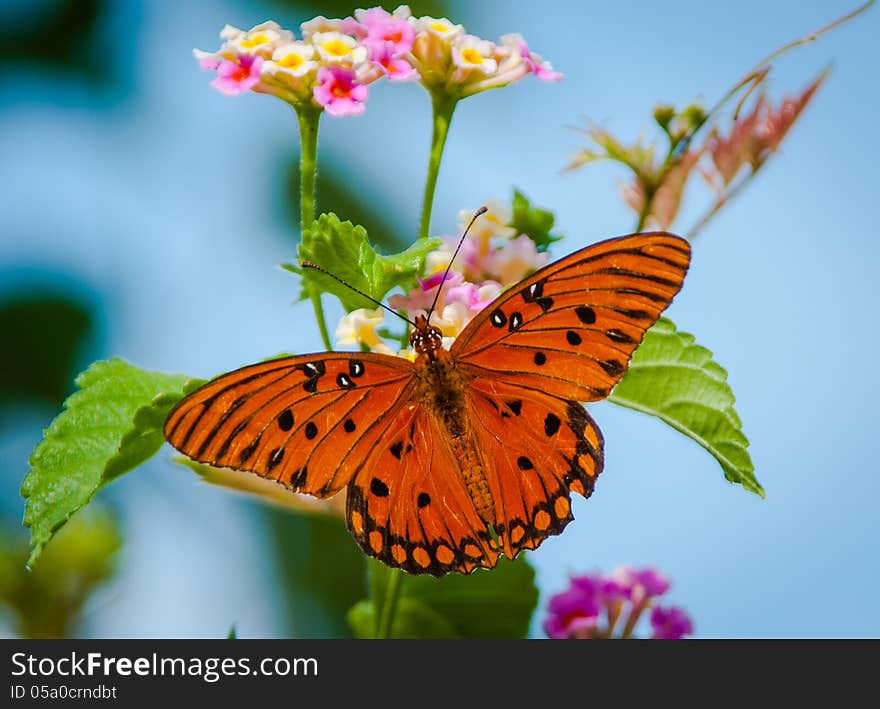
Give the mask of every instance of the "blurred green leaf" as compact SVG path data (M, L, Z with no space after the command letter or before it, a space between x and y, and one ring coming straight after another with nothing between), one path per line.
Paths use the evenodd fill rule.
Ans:
M392 13L402 2L361 4L344 0L329 0L311 3L300 0L269 0L270 4L278 7L296 10L298 16L303 18L300 22L319 14L332 18L340 18L352 15L356 8L379 5ZM426 15L434 17L446 17L450 9L449 3L441 0L415 0L407 3L415 17Z
M409 597L403 597L398 602L389 637L398 639L447 638L462 638L449 620L420 601ZM376 623L375 610L371 601L363 600L350 609L347 618L356 638L368 639L376 637Z
M76 518L63 530L43 555L40 564L29 572L25 566L28 555L28 546L25 539L13 534L0 535L0 603L10 610L15 621L17 633L24 638L61 638L70 636L84 604L96 589L113 575L116 564L115 555L121 544L117 521L108 514L93 510Z
M55 0L51 2L17 3L16 14L5 9L0 16L0 66L24 62L49 66L56 71L75 72L90 83L106 83L114 78L111 73L116 62L108 60L109 49L101 42L100 23L107 14L110 4L107 0Z
M439 578L427 575L412 576L374 560L369 561L371 610L367 612L361 603L350 610L348 618L358 637L375 637L377 608L384 609L390 574L400 574L399 595L391 628L391 637L523 638L527 635L532 615L538 603L538 590L534 581L534 571L524 557L511 561L501 558L494 570L478 569L467 576L453 573Z
M119 359L95 362L75 379L78 390L65 401L64 409L52 422L30 457L31 468L22 483L21 494L26 498L24 524L31 528L31 554L27 564L32 565L55 532L108 481L139 464L155 453L162 444L161 427L164 411L198 383L182 375L170 375L142 370Z
M562 235L552 234L555 218L552 212L533 206L525 195L518 190L514 190L514 195L512 203L513 220L509 226L513 227L518 234L526 234L536 245L539 251L546 251L550 245L562 239Z
M338 638L351 637L351 630L346 622L346 614L353 604L366 596L366 558L356 544L340 518L321 514L300 514L267 507L264 512L274 545L276 564L281 581L280 589L284 596L288 621L288 635L298 638Z
M429 239L418 241L402 252L385 256L378 253L370 243L366 230L347 221L341 221L332 213L320 215L305 233L298 254L300 259L312 261L345 282L379 301L395 286L411 287L415 285L417 275L421 270L425 255L440 244L440 239ZM349 312L363 306L374 310L377 306L329 276L312 269L303 269L296 265L287 265L288 269L300 275L303 281L303 294L307 292L307 284L314 284L320 291L334 294Z
M81 352L83 343L92 328L92 315L84 305L54 292L34 292L19 296L0 305L0 330L3 334L5 346L0 349L0 405L31 398L38 398L53 406L59 406L71 388L77 357Z
M754 466L747 450L749 442L741 430L742 424L734 408L735 398L727 380L727 372L713 360L711 351L696 344L694 335L676 330L673 321L662 317L648 332L633 356L627 372L608 398L613 403L656 416L674 428L696 441L714 456L721 466L727 479L763 497L765 492L754 476Z

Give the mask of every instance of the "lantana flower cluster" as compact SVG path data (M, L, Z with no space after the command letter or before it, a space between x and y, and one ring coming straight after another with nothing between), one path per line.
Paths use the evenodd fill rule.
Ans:
M236 95L250 91L274 95L295 106L312 106L337 116L363 113L369 85L384 76L393 81L418 80L431 92L442 92L454 99L510 84L531 73L543 80L554 81L562 77L549 64L533 53L520 35L505 35L497 44L466 33L462 25L454 24L446 18L413 17L408 7L402 4L392 14L380 7L356 10L352 17L330 19L320 16L302 24L300 38L274 21L266 21L246 31L227 24L219 35L224 42L216 52L192 50L202 69L216 71L212 86L226 95Z
M654 605L654 601L666 593L672 585L665 576L653 568L636 569L628 566L622 566L607 574L590 574L571 578L568 589L552 597L549 603L549 613L544 623L544 630L549 637L560 639L592 639L633 638L639 621L646 611L650 609L651 639L680 639L693 633L693 623L685 611L675 606Z
M441 330L446 349L475 316L506 289L547 263L550 254L539 251L534 241L527 234L520 234L510 225L513 219L512 210L508 204L490 200L487 204L488 210L470 229L448 274L444 277L461 236L443 238L441 246L426 255L425 273L418 279L418 286L406 294L393 295L388 300L389 305L412 321L419 315L426 315L436 296L438 301L429 322ZM379 308L375 310L359 309L343 316L336 330L337 347L363 345L375 352L400 355L411 359L415 356L411 349L395 350L376 333L383 322L385 311ZM462 210L459 215L460 234L473 217L473 210Z

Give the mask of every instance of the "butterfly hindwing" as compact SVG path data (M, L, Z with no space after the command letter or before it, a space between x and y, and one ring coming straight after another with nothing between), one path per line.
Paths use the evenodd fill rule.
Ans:
M414 405L400 411L377 442L361 470L348 487L346 517L349 530L366 553L393 567L399 567L413 574L431 573L437 577L453 571L467 573L480 566L490 568L496 564L499 553L467 492L454 452L449 448L447 436L424 406Z
M545 267L509 290L484 309L454 342L451 352L462 367L468 368L475 377L501 377L508 383L551 393L569 400L593 401L605 398L626 370L633 351L681 287L690 259L690 248L686 240L666 233L647 233L612 239L587 247Z
M327 497L346 487L397 409L406 401L413 374L413 364L402 358L366 353L325 353L278 359L242 368L214 379L180 401L165 421L165 437L172 445L192 459L215 466L244 470L275 480L296 491Z
M493 496L496 518L495 528L506 556L513 558L521 549L534 549L548 536L560 533L572 518L570 493L575 492L589 498L603 465L603 441L599 429L580 403L557 398L551 395L487 379L473 382L468 398L468 409L480 457L487 462L487 476Z

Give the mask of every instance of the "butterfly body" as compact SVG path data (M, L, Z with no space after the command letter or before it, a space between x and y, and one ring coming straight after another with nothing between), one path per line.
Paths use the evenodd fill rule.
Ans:
M494 566L501 553L511 558L562 531L571 520L571 492L588 497L604 464L602 434L580 402L603 399L623 375L635 347L681 287L691 254L686 240L658 232L612 239L581 250L536 272L489 304L455 340L450 350L443 349L441 335L424 316L417 318L411 339L416 361L379 354L332 352L281 359L246 367L215 379L181 401L166 420L165 438L185 454L201 462L253 472L299 491L325 498L345 489L347 526L365 553L412 573L444 574Z

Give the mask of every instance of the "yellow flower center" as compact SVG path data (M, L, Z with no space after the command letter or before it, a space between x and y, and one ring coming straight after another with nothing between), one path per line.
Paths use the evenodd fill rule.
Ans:
M483 63L483 56L475 49L471 47L467 47L461 53L462 58L467 64L479 65Z
M345 43L338 39L334 39L323 44L324 50L329 54L336 57L343 57L350 53L350 47Z
M295 69L299 68L304 62L304 58L295 52L292 52L281 57L277 64L286 68Z
M264 33L259 33L245 39L241 42L241 46L245 48L253 48L269 42L269 40Z
M449 28L444 24L440 22L434 22L429 25L430 29L436 32L441 33L445 33L449 31Z

